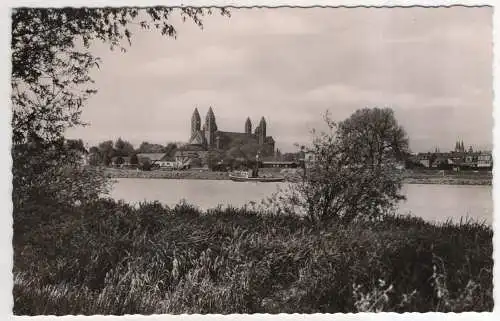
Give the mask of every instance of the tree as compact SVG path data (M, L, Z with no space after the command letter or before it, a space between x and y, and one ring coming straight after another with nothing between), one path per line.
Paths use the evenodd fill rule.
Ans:
M90 153L89 158L89 164L92 166L97 166L101 164L101 160L99 154L97 153Z
M86 153L87 151L83 142L81 139L76 140L72 139L67 139L66 142L66 147L71 150L75 150L81 152Z
M284 161L289 161L287 162L297 161L298 158L298 154L296 153L286 153L282 155L283 162Z
M165 146L164 146L160 144L152 144L148 142L142 142L138 149L138 152L141 153L163 153L165 150Z
M121 156L117 156L119 157L116 157L114 161L114 165L120 165L124 163L124 158Z
M257 144L259 143L249 142L251 143L245 143L240 146L240 149L245 156L246 159L248 160L252 160L252 161L256 159L256 155L261 151L261 145Z
M404 130L397 122L392 109L366 108L357 111L344 121L337 123L333 122L327 113L326 120L329 128L328 132L315 135L312 146L306 149L307 153L312 153L315 159L302 183L298 184L294 196L300 195L299 200L305 208L310 219L314 221L321 221L334 218L346 222L361 218L373 219L393 208L404 196L399 193L402 186L402 175L396 166L408 149L408 139Z
M234 146L230 148L225 152L225 157L228 159L234 159L232 160L241 159L246 159L246 155L242 152L240 146Z
M113 141L109 140L107 141L101 142L98 146L100 158L103 165L108 166L111 164L111 159L115 156L115 152L113 146Z
M421 163L412 159L407 158L405 161L404 165L406 169L419 169L424 167L425 166Z
M167 155L172 156L175 151L178 147L176 143L168 143L166 147L165 146L164 151Z
M83 124L80 119L81 109L88 98L97 91L92 86L93 81L89 74L92 69L99 67L100 58L91 53L90 48L93 42L100 41L109 44L111 49L119 48L125 52L124 42L131 44L132 36L130 25L137 25L144 29L155 29L168 37L176 37L176 30L170 22L171 13L178 12L184 20L191 20L202 28L202 16L212 13L210 9L196 8L181 8L153 7L144 9L127 7L113 8L66 8L15 8L12 12L12 34L11 41L12 63L11 79L13 110L13 143L25 143L30 135L35 135L47 141L52 141L62 136L66 128ZM223 16L229 13L224 9L220 9Z
M202 28L202 17L212 11L201 8L176 8L155 7L144 9L127 7L85 8L25 8L12 8L11 21L11 78L12 128L13 190L12 197L13 203L14 237L23 237L23 231L36 229L43 225L50 225L52 220L63 220L62 213L73 214L75 205L93 201L108 191L110 182L98 168L85 168L81 166L81 155L64 145L64 134L67 128L86 124L80 119L82 109L89 98L96 93L90 72L99 67L100 59L91 50L91 45L96 41L108 44L111 49L119 48L125 52L124 43L131 44L132 34L129 28L132 24L143 29L155 29L167 37L176 37L176 30L169 20L173 12L178 12L184 20L191 20ZM104 164L109 165L114 152L112 142L98 147ZM227 10L220 9L224 15Z
M43 140L26 144L17 144L12 146L12 156L14 160L12 169L13 179L13 191L12 196L14 228L14 237L22 236L24 231L31 230L49 222L52 219L57 219L58 210L80 203L81 204L91 201L97 198L103 193L109 192L111 182L94 169L80 166L80 155L78 151L66 148L60 143L46 144Z
M133 165L137 165L139 164L139 160L137 155L138 154L134 153L130 156L130 164Z
M134 152L134 148L132 144L130 142L122 140L121 138L118 138L114 145L115 154L119 156L125 157L128 156L132 155Z
M218 169L219 162L223 161L222 160L222 153L219 152L214 150L212 150L208 152L206 156L206 164L210 170L215 170L217 167Z
M89 153L92 154L96 154L100 151L99 150L97 146L93 146L89 148Z
M112 163L112 157L107 154L105 154L104 156L103 154L102 161L102 165L106 166L110 166Z
M150 159L146 157L139 159L139 164L141 169L145 171L150 171L152 168L152 164Z
M437 156L433 153L432 152L429 156L429 167L433 167L433 165L436 165L435 162L436 164Z
M251 142L247 142L241 139L235 139L231 144L229 148L226 152L225 159L233 159L235 160L238 159L246 161L244 162L253 161L256 159L256 155L261 151L262 146L257 143Z
M97 199L102 192L108 190L109 181L99 169L83 169L80 163L81 157L61 144L67 128L86 124L81 119L82 108L91 95L96 93L90 72L99 66L100 58L91 52L91 45L96 41L109 44L110 48L125 51L125 43L131 44L132 33L128 27L135 25L143 29L155 29L167 37L176 37L176 30L169 20L173 12L178 12L184 20L191 20L202 28L202 16L212 13L209 9L195 8L175 8L156 7L143 9L127 7L113 8L27 8L13 8L11 18L11 63L12 139L14 228L17 232L27 217L32 224L27 228L39 226L41 218L37 218L33 209L42 203L73 206L75 201L85 202ZM114 154L113 142L99 145L99 157L104 165L109 165ZM44 208L37 213L51 213L50 209ZM227 14L226 10L220 9L223 14Z

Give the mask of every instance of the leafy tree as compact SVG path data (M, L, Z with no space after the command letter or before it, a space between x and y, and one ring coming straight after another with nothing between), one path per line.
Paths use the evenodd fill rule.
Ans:
M424 167L424 165L418 161L411 159L406 159L405 162L405 169L419 169Z
M97 166L101 164L101 159L98 153L97 152L95 153L90 153L89 158L89 164L92 166Z
M176 143L168 143L166 147L165 146L164 151L167 155L172 156L175 151L178 147Z
M303 182L297 185L294 196L296 203L300 203L305 209L311 220L318 221L334 218L347 222L360 218L372 219L392 209L404 196L399 193L402 186L402 176L396 165L408 148L408 139L404 130L397 122L392 109L366 108L357 111L344 121L337 123L333 122L327 113L326 120L329 128L328 132L316 134L311 147L305 150L314 155L315 161L304 178Z
M65 142L68 149L75 150L77 151L86 153L87 151L82 140L80 139L76 140L72 139L67 139L66 142Z
M258 143L254 143L253 142L249 143L241 144L240 149L245 156L246 159L249 160L254 160L256 159L256 155L261 151L261 147Z
M381 166L385 165L389 162L403 160L408 150L408 139L405 131L397 122L392 109L386 108L365 108L355 112L353 115L338 125L338 132L340 140L345 155L352 162L359 164L368 164L374 166Z
M97 146L93 146L89 148L89 164L92 166L97 166L102 164L102 158L98 147Z
M432 167L436 161L437 160L437 156L433 153L429 155L429 167Z
M112 157L107 154L104 154L102 158L102 164L105 166L110 166L112 163Z
M146 157L142 158L140 158L139 161L140 168L145 171L150 171L152 168L152 164L150 159Z
M441 170L450 170L454 167L450 164L448 164L448 162L444 160L438 163L437 168Z
M235 160L238 159L246 161L244 162L253 161L256 159L256 155L261 151L261 146L257 143L251 142L247 142L241 139L237 139L232 142L229 149L226 152L225 159L233 159Z
M94 41L100 41L109 44L111 49L119 48L125 52L124 42L131 44L132 33L129 27L133 24L145 29L155 29L168 37L176 37L176 28L169 22L173 13L178 12L184 20L191 20L202 28L202 16L212 13L210 9L196 8L180 8L154 7L143 9L126 7L114 8L15 8L12 12L12 35L11 39L12 65L11 79L13 110L13 143L26 143L30 135L35 135L47 141L52 141L62 136L66 128L83 124L80 119L81 109L88 98L97 91L92 86L93 81L89 74L91 70L99 66L100 58L91 53L90 48ZM229 14L225 9L220 9L222 14Z
M109 140L107 141L101 142L98 146L100 158L103 165L108 166L111 164L111 160L115 155L115 151L113 145L113 141Z
M297 153L284 153L282 156L283 161L288 161L288 162L292 161L296 161L297 159Z
M114 145L112 140L108 140L100 143L98 145L99 152L111 152L113 149L114 151Z
M219 163L222 159L223 155L223 153L213 150L212 150L207 153L206 160L207 165L210 170L213 170L218 167Z
M12 168L13 178L13 189L12 198L13 204L14 236L20 236L26 231L48 223L57 211L51 210L56 208L60 209L69 206L73 206L77 203L84 203L96 199L102 193L108 193L111 183L102 175L94 169L84 168L79 165L80 159L80 154L77 150L69 149L61 142L48 144L42 141L33 141L27 144L19 144L13 145L12 156L15 161Z
M76 175L80 159L66 155L67 150L59 143L67 128L84 124L81 117L82 108L91 95L96 93L90 73L94 69L99 67L100 58L91 52L91 46L95 41L109 44L111 49L119 48L125 52L125 43L131 44L132 33L128 27L135 25L143 29L153 29L168 37L176 37L176 30L169 20L173 13L178 12L184 20L191 20L201 28L203 16L212 12L208 9L196 8L175 8L156 7L143 9L137 8L75 8L67 7L63 8L16 8L11 11L11 84L13 143L13 198L22 203L29 199L36 203L41 198L29 194L22 188L26 183L37 184L36 190L51 190L53 199L63 200L69 190L74 190L83 186L97 191L101 188L96 185L97 178L88 177L84 183L81 175L79 179L71 180L46 175L63 175L59 170L68 167L73 168L73 173L66 176ZM112 148L104 149L100 146L101 153L100 158L105 165L109 165L114 152ZM30 169L44 169L44 176ZM56 190L60 191L61 195L57 195ZM227 10L221 9L223 15Z
M138 152L141 153L163 153L165 150L165 146L164 146L160 144L152 144L148 142L142 142L138 149Z
M201 167L203 162L202 161L200 158L193 158L190 163L189 166L192 168L197 168Z
M122 140L121 138L118 138L114 145L115 154L119 156L129 156L133 154L134 152L134 148L132 144L130 142Z
M89 148L89 153L93 154L97 154L99 152L99 148L97 146L93 146Z
M120 165L124 163L124 158L121 156L117 156L119 157L116 157L114 161L114 165Z
M130 164L133 165L137 165L139 164L139 160L137 154L135 153L131 155L130 158Z
M241 159L245 159L246 157L246 156L241 150L240 146L234 146L230 148L225 152L225 157L228 159L234 159L232 160Z

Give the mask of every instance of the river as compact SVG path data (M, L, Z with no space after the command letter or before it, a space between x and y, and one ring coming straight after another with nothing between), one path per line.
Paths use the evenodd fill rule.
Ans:
M122 178L118 179L111 193L111 197L133 203L156 200L169 206L175 205L183 199L203 209L212 208L218 205L225 205L242 206L251 201L257 202L275 192L281 183L240 183L224 180L191 180ZM420 184L408 184L403 186L403 192L408 199L399 204L399 213L404 214L409 213L434 222L442 222L449 219L455 221L468 217L474 220L491 224L493 219L493 207L492 186L442 185Z

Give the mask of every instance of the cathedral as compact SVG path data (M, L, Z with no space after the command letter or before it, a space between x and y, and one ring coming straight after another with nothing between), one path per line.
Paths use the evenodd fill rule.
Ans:
M222 131L218 129L215 115L211 107L210 107L205 118L205 124L202 126L200 115L196 107L191 118L191 134L187 148L191 150L206 151L212 150L225 151L236 145L247 145L251 144L259 146L259 151L262 156L272 156L274 153L275 140L271 137L266 135L266 122L263 116L258 125L252 133L252 124L250 118L246 119L243 132L232 132Z

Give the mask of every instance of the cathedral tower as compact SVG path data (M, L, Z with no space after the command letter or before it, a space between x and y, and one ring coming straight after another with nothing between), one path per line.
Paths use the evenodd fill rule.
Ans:
M262 145L264 144L266 136L266 122L264 117L262 117L259 124L258 137L259 144Z
M455 150L457 152L463 152L467 151L465 149L463 140L458 140L456 141Z
M245 132L248 136L249 135L252 133L252 126L250 118L248 117L245 123Z
M191 138L195 136L201 129L201 119L198 111L196 107L192 115L191 122Z
M208 147L213 147L215 143L215 132L217 131L217 127L214 113L212 109L212 107L210 107L208 112L207 112L205 124L205 135Z

